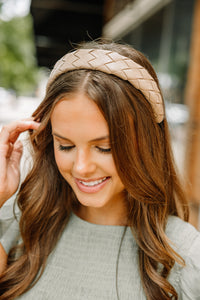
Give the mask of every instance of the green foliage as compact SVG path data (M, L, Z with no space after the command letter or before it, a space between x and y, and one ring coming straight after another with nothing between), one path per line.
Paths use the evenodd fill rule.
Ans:
M26 16L27 17L14 18L9 21L4 21L0 20L0 86L10 89L14 90L18 94L20 94L28 91L32 92L37 82L38 70L36 63L34 43L33 41L32 20L30 15Z

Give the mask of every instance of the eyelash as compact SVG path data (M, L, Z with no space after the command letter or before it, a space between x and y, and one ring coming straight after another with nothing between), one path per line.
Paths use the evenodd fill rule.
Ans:
M73 146L67 146L59 145L59 150L62 151L69 151L75 147Z
M110 153L111 152L111 148L106 148L96 147L97 150L102 153L107 154L105 153Z
M65 151L67 152L73 149L75 147L73 146L67 146L59 145L59 150L61 151ZM97 147L96 145L96 149L100 152L105 154L108 153L112 152L111 151L111 148L105 148Z

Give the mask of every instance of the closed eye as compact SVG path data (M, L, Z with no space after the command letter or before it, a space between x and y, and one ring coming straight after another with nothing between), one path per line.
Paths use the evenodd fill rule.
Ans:
M110 153L111 152L111 148L104 148L97 146L96 145L96 149L100 152L105 153Z
M59 150L62 151L68 151L72 150L75 146L67 146L59 145Z

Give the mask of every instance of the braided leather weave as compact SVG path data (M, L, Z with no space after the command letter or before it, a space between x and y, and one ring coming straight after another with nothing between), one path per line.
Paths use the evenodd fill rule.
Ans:
M128 81L136 88L141 91L146 98L152 106L155 116L157 124L163 121L164 115L164 109L162 97L160 92L156 83L147 70L127 57L123 56L118 53L107 50L97 49L80 49L73 52L67 54L60 59L55 65L51 73L47 84L47 88L58 76L65 72L77 69L88 69L97 70L101 71L105 73L116 75L116 76Z

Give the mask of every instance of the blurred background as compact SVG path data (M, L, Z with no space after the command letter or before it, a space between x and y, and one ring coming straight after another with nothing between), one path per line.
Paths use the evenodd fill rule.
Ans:
M167 118L169 122L173 149L175 158L180 175L183 179L190 205L191 211L190 222L200 230L200 94L200 0L79 0L0 0L0 126L14 120L29 117L43 98L48 74L57 60L80 42L103 37L122 42L128 43L144 53L149 59L157 72L165 101ZM26 152L23 161L26 166L28 156Z

